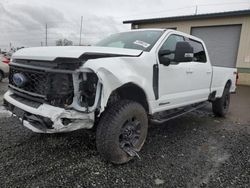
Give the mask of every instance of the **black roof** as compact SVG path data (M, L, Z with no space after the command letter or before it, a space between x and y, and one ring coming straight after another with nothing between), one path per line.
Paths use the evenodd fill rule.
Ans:
M193 15L179 16L171 17L153 18L145 19L131 20L123 21L124 24L131 23L135 24L146 23L156 22L171 21L180 21L195 20L200 19L217 18L221 18L231 16L236 17L234 16L239 16L250 15L250 9L245 9L247 10L243 10L224 12L215 13L201 14Z

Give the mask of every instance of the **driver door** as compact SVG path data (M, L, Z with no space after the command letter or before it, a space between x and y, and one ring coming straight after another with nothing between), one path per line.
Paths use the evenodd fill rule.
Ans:
M182 106L189 103L189 100L191 96L190 93L190 84L189 80L190 68L190 62L180 63L176 64L172 61L168 66L161 64L161 63L158 57L159 65L159 98L158 103L159 111L164 110L166 110ZM174 51L176 47L176 43L180 41L184 41L184 37L179 35L171 34L166 40L161 47L160 50L167 50ZM170 54L172 55L167 55L170 59L174 59L174 54Z

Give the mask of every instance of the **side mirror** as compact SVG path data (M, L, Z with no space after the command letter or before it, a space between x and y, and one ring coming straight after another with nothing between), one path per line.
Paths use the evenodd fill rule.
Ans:
M193 49L193 47L187 42L177 42L176 47L174 54L175 54L174 62L178 62L176 63L183 62L189 62L193 61L194 54Z
M160 50L159 52L159 56L171 55L169 54L174 53L172 51L168 50Z
M165 56L172 54L173 52L169 50L160 50L158 54L159 55L159 59L160 63L166 66L167 66L171 63L171 59Z
M172 64L177 64L181 62L189 62L193 61L194 54L193 51L193 47L187 42L181 41L183 42L177 42L176 45L175 51L165 50L160 50L158 54L159 55L159 59L160 63L166 66L167 66L172 62L174 63ZM169 55L171 54L174 54L174 58L173 59L165 56Z

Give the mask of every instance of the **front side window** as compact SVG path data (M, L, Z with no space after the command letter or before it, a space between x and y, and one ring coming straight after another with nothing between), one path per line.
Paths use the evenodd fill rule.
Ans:
M176 35L170 35L167 39L162 46L160 50L167 50L174 51L176 47L177 42L184 41L184 38L182 36Z
M207 62L206 54L203 46L202 43L191 39L188 39L188 41L193 48L194 50L194 57L193 61L196 62L200 62L204 63Z
M134 49L146 51L150 51L158 40L162 35L164 33L163 29L162 31L158 30L150 30L146 31L136 31L120 33L112 35L101 41L94 46L110 47L121 48Z

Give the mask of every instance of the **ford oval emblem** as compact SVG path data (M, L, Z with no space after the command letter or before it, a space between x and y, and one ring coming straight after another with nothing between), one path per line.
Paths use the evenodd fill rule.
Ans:
M13 81L15 85L19 87L23 87L27 82L28 81L25 75L21 73L15 73L13 76Z

